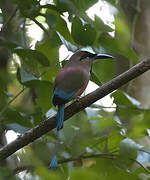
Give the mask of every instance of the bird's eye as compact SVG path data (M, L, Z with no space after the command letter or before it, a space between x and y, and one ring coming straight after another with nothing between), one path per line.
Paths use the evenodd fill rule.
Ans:
M85 54L80 58L80 62L81 61L84 59L88 58L89 60L89 54Z

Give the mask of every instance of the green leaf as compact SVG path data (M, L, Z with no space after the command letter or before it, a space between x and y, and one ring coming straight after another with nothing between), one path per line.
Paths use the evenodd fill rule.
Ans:
M48 25L52 28L55 28L56 26L57 21L56 16L52 15L54 14L46 13L46 21Z
M112 115L107 115L109 116L101 117L99 123L99 128L102 129L106 129L112 127L115 123L115 122Z
M99 86L103 85L102 84L98 77L97 76L94 72L91 72L90 80L95 83Z
M45 180L51 180L49 179L58 180L62 179L62 175L61 177L60 173L55 173L51 171L46 167L42 166L39 165L39 167L38 165L35 171L38 176L39 177L40 177Z
M33 122L34 126L36 126L40 124L41 122L45 120L45 115L44 117L42 112L38 107L38 110L34 111L36 112L32 114L32 117L34 121Z
M119 131L113 130L115 131L112 131L110 135L108 137L108 147L110 150L115 148L115 149L119 147L120 146L120 142L124 139L124 136L121 135L120 131Z
M0 39L0 46L9 48L11 50L18 47L20 46L14 42L8 41L7 41Z
M48 17L47 21L54 32L53 33L55 32L56 34L56 31L60 33L65 39L66 40L73 44L74 43L72 39L72 37L68 28L67 25L66 21L62 18L58 12L54 11L48 9L47 12L46 17ZM52 20L53 18L53 20L54 21L50 22L49 18L50 16ZM54 17L56 18L56 23L54 18Z
M139 166L136 168L136 170L134 171L134 174L135 174L139 176L140 174L143 174L143 177L147 174L148 175L149 173L145 171L145 169L143 167ZM145 167L145 166L144 166ZM147 168L148 168L148 167Z
M69 0L55 0L56 6L60 13L66 12L67 11L71 12L75 12L75 7L73 3Z
M137 155L137 152L140 147L139 145L135 143L132 139L128 138L125 139L120 142L120 147L119 152L121 157L122 156L123 158L132 159L136 159Z
M25 83L32 80L36 80L37 79L34 75L29 72L28 72L22 67L20 68L18 68L17 74L17 78L20 83L25 85Z
M24 16L26 17L33 18L39 15L40 13L40 7L41 9L39 1L31 0L22 1L18 0L13 0L13 2L15 2L17 4L21 14L24 18Z
M57 19L56 30L57 31L68 41L73 44L74 44L74 42L70 33L69 29L68 29L66 21L62 18L60 18L62 17L57 15Z
M96 180L100 180L102 177L102 175L97 173L97 172L90 170L91 169L88 170L80 168L81 169L75 169L75 170L71 172L70 179L72 180L83 179L94 180L92 179Z
M74 45L69 42L70 41L65 40L63 36L58 32L57 33L63 44L67 47L68 51L72 51L73 52L77 51L78 48Z
M139 101L134 98L130 96L125 92L122 93L126 96L126 97L132 104L136 106L140 106L141 104Z
M0 13L0 24L3 24L3 20L2 13ZM0 5L1 5L1 4L0 3Z
M54 5L52 4L48 4L44 5L41 5L41 8L45 8L56 11L59 13L63 12L60 10L62 9L60 9Z
M51 64L52 66L55 62L55 64L59 62L58 59L59 61L58 56L58 50L61 44L62 44L59 37L55 31L52 31L51 33L51 37L50 37L42 42L38 42L36 45L36 50L40 51L43 54L47 57Z
M26 61L26 63L28 63L34 61L38 61L41 65L45 66L49 66L49 61L47 57L42 53L36 50L26 49L14 49L14 53L18 54L21 58L22 56L22 59Z
M114 164L120 168L125 169L123 170L130 169L132 164L133 164L135 159L137 158L137 154L138 146L132 139L126 138L127 139L123 139L120 143L119 151L119 155L116 158L114 162Z
M81 11L85 11L95 4L96 2L97 4L98 0L81 0L83 1L75 0L71 0L75 6L76 6L77 10Z
M72 22L71 33L71 34L73 38L76 43L84 46L91 45L93 44L96 38L96 33L95 29L90 25L92 24L86 24L88 23L83 24L80 18L76 16L73 20Z
M112 32L115 30L113 29L109 26L104 23L101 18L96 15L94 17L94 23L95 29L96 29L100 32Z
M134 98L128 95L127 93L120 90L118 90L116 91L110 95L114 97L114 103L118 105L125 105L130 107L133 106L140 106L141 103Z
M118 90L114 92L114 94L113 92L111 96L114 97L114 102L116 105L120 105L133 106L132 101L130 101L124 93L125 92L120 91L122 90Z
M116 34L117 37L121 38L122 42L125 44L129 44L130 42L131 37L131 33L129 28L124 17L123 16L119 18L117 15L115 18L115 23L114 21L115 26Z
M51 101L53 89L53 84L48 81L42 80L40 80L36 78L30 73L27 72L22 68L18 70L17 74L19 82L24 85L31 88L35 88L37 92L37 102L40 107L41 107L42 111L44 114L49 110L52 105L52 101Z
M13 176L13 170L10 168L3 165L3 166L0 167L0 173L1 177L0 175L0 180L1 180L8 178L6 179L10 180L10 176L12 180L16 180L15 179Z
M147 136L146 130L148 126L149 128L149 123L150 111L149 111L138 109L136 111L131 109L131 108L126 110L129 112L125 114L125 111L123 115L125 116L122 116L126 118L125 115L127 116L127 114L130 118L130 120L132 116L132 131L129 131L128 134L129 137L139 138L140 135L140 138ZM132 111L132 115L131 113ZM129 127L130 129L130 126Z
M32 147L33 150L35 155L41 160L46 162L50 162L49 161L47 157L49 156L50 152L50 150L47 143L43 141L37 141L39 142L35 142ZM42 152L44 153L41 153Z
M11 124L7 124L7 128L16 132L17 133L23 134L30 129L28 128L27 128L24 126L22 126L16 123L9 123Z
M92 69L92 72L96 75L99 80L99 81L104 82L106 82L113 78L114 78L115 74L115 68L114 63L115 63L113 59L106 59L104 60L100 60L94 61Z
M68 11L68 12L73 14L77 14L83 11L84 12L88 9L93 5L99 1L97 0L81 0L83 1L75 0L55 0L55 3L57 8L57 10L58 8L61 13L64 12Z
M138 58L136 54L130 46L130 44L129 43L125 43L120 39L122 38L114 38L107 34L107 33L103 33L100 35L99 42L105 49L108 49L114 51L114 52L122 55L126 57L131 60L132 60L137 63L138 62Z
M38 95L37 100L37 102L40 107L41 107L42 111L44 114L51 108L52 104L52 98L53 90L53 86L50 82L44 81L43 81L39 84L41 85L37 87L37 97Z
M120 119L121 118L127 118L131 117L130 118L140 114L141 112L141 111L138 107L139 105L137 100L136 102L136 100L125 93L119 90L115 91L114 94L113 92L111 96L114 97L114 102L117 106L117 113ZM139 118L138 116L137 118Z
M59 48L62 43L61 42L59 37L55 31L52 31L50 37L44 41L36 44L36 49L41 52L47 57L48 57L49 60L51 65L46 70L46 72L42 77L43 80L47 80L53 82L54 79L56 75L60 70L59 55ZM43 73L43 68L42 71Z
M22 126L32 128L30 127L34 127L33 126L31 122L31 117L26 114L22 112L20 112L14 109L9 109L11 108L7 109L3 114L3 117L2 118L4 119L5 123L12 124L16 123Z
M51 98L52 100L53 88L53 84L47 81L41 80L30 80L32 81L28 81L23 84L29 87L34 88L35 88L37 92L37 102L40 107L41 107L43 114L44 114L49 110L52 105L52 101Z
M37 80L33 80L29 81L25 83L24 84L29 87L34 88L36 89L37 93L37 102L40 107L41 107L43 114L44 114L51 108L52 104L52 100L53 88L53 84L47 81Z
M7 90L7 87L10 82L11 82L11 78L8 73L4 68L4 71L1 67L0 74L0 109L3 109L4 107L8 102L8 95L6 94Z

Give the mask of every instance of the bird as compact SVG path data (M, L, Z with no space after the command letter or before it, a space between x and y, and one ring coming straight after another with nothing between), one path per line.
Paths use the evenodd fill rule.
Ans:
M53 105L58 107L57 118L57 122L56 126L57 132L61 130L63 128L64 116L64 112L65 104L74 99L76 99L83 93L87 86L90 79L90 76L92 71L92 67L93 61L97 59L101 59L112 58L112 56L105 54L99 54L93 53L83 50L78 50L73 54L65 65L62 69L57 75L54 82L54 89L52 97L52 101ZM50 165L50 169L55 170L57 169L58 164L56 156L54 156L52 160Z

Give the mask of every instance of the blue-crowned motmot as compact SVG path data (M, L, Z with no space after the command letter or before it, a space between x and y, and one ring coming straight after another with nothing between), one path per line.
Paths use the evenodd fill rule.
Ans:
M112 56L104 54L95 54L85 51L79 50L71 56L71 57L67 63L63 68L58 74L56 77L54 84L54 90L52 98L52 101L55 106L58 106L57 121L57 127L56 125L57 131L58 131L63 128L64 116L64 108L66 103L75 98L76 98L82 94L87 86L90 79L90 75L91 73L93 60L98 59L112 58ZM57 160L55 155L51 162L50 167L50 168L54 170L57 169L57 164L58 166Z

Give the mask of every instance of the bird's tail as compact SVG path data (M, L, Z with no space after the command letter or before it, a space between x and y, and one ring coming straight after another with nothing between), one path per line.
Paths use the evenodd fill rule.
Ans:
M59 105L58 108L57 121L57 131L58 131L63 128L64 116L64 109L65 105L63 104L61 105Z
M58 131L63 128L64 116L64 109L65 105L63 104L58 106L57 121L57 127L56 125L57 131L57 135L56 148L55 146L56 149L55 154L57 153L58 147L57 147L59 143L59 132ZM56 154L53 158L50 164L50 169L54 171L57 170L58 164L58 160L57 162Z

